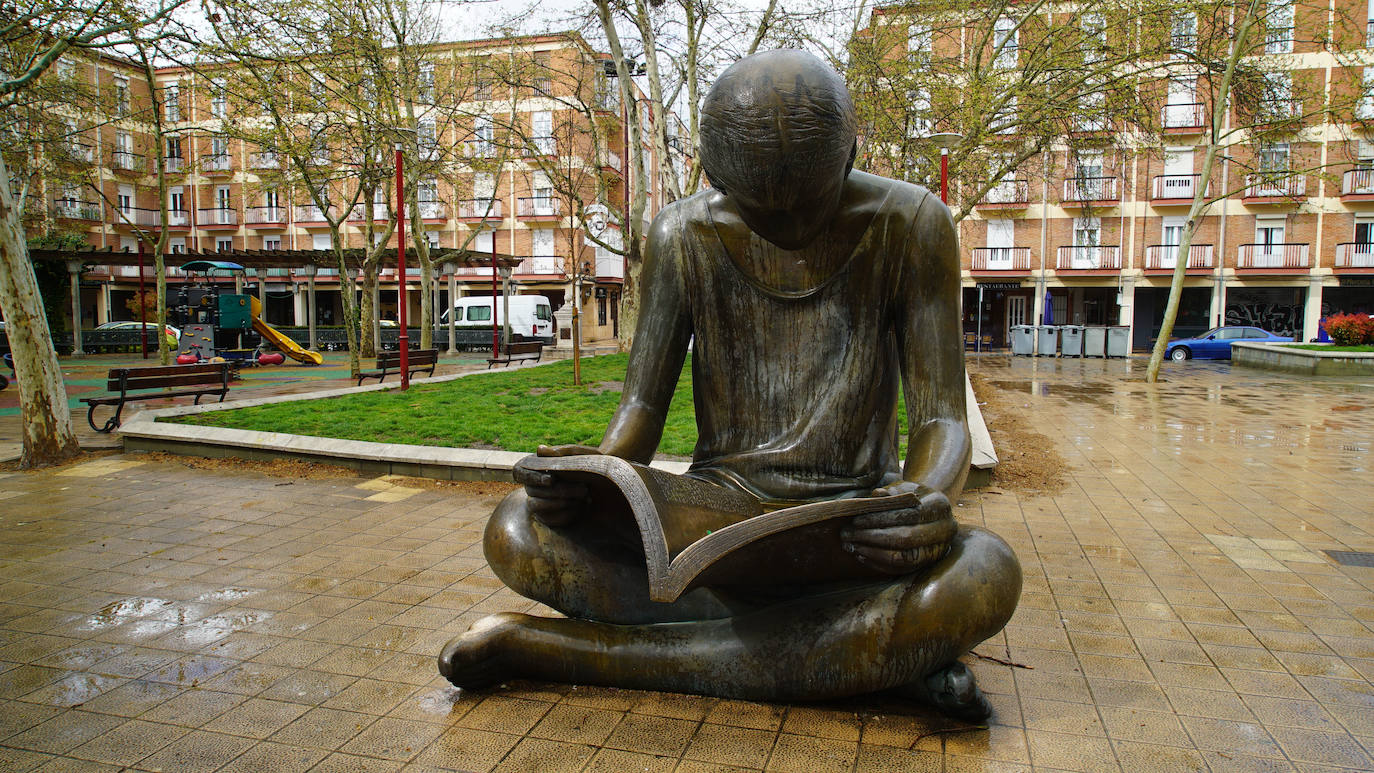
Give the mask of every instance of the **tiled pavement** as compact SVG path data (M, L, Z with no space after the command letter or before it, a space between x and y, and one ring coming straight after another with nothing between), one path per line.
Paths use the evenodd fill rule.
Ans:
M889 699L822 705L767 705L662 694L517 682L487 694L459 694L437 677L432 659L444 641L484 613L533 607L498 584L482 561L478 538L494 498L357 478L286 480L243 469L197 470L136 455L106 456L59 471L0 476L0 770L362 770L591 770L968 771L1367 770L1374 767L1374 569L1338 566L1322 550L1372 551L1374 384L1350 380L1307 381L1198 363L1167 366L1168 384L1151 388L1138 381L1143 361L1051 361L990 357L971 366L1025 405L1034 427L1052 438L1068 467L1070 484L1057 494L1032 496L994 488L967 494L957 510L961 519L996 529L1016 547L1027 572L1022 605L1008 629L976 650L1026 668L969 660L997 709L989 729L947 734L940 719Z

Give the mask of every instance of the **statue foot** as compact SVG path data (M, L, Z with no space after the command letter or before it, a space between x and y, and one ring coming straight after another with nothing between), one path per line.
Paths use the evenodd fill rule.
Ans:
M982 722L992 713L992 706L976 685L974 676L963 663L956 661L917 681L899 688L899 692L910 698L926 704L949 716L968 722Z
M492 686L512 677L505 665L503 657L507 635L520 626L527 616L514 613L496 613L483 618L475 623L464 633L448 642L438 657L438 671L455 686L467 690L479 690Z

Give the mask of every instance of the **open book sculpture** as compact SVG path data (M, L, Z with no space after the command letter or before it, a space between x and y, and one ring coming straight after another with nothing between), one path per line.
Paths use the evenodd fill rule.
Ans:
M641 278L641 311L622 398L599 447L547 447L517 465L514 478L525 487L506 498L488 521L483 548L493 571L510 587L567 615L561 619L506 613L487 616L448 644L438 658L440 671L459 688L474 689L520 678L687 692L757 700L823 699L894 689L964 719L982 718L990 709L958 657L1005 626L1019 599L1022 575L1013 551L995 534L954 521L950 503L961 493L969 463L960 321L960 273L954 225L947 207L923 188L853 170L856 119L844 82L829 66L803 51L776 51L747 57L726 70L701 107L702 162L713 188L664 207L651 226ZM698 440L690 470L680 477L649 468L690 343ZM905 427L907 462L898 456L898 424ZM897 416L899 386L906 393L906 416Z

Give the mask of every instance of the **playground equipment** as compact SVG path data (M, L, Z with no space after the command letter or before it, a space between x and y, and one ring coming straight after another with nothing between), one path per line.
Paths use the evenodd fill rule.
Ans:
M217 286L207 280L214 272L222 271L234 274L247 271L241 264L224 261L196 260L183 265L181 269L193 277L198 273L204 276L205 282L180 290L174 312L182 323L183 329L177 359L187 355L206 360L216 356L229 360L257 362L258 350L242 346L243 335L250 329L287 356L303 364L322 365L323 357L317 352L306 349L261 319L262 310L259 300L247 294L221 294ZM190 302L190 289L198 289L202 293L196 305Z

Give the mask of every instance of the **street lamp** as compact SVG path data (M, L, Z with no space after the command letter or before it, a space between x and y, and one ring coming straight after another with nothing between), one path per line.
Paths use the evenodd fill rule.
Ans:
M403 147L401 142L397 141L394 146L398 246L397 250L398 270L398 332L399 363L401 383L400 390L405 391L409 386L409 347L407 309L406 265L405 220L403 162ZM418 134L417 130L409 127L394 127L398 133Z
M948 182L948 158L950 149L956 146L963 138L962 134L951 132L939 132L928 135L924 138L939 147L941 152L941 177L940 190L942 202L947 204Z

